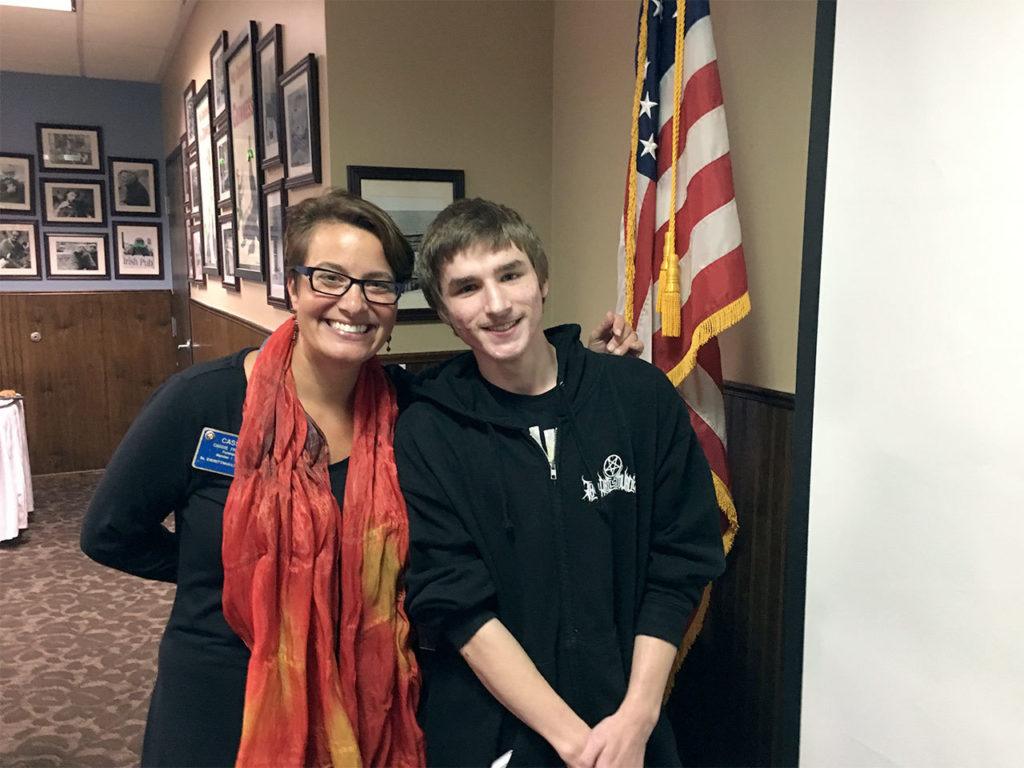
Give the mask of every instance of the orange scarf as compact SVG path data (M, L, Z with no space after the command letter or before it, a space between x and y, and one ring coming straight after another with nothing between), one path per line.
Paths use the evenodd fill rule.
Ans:
M330 489L328 445L308 419L297 396L291 371L294 319L289 319L271 335L258 357L248 385L236 455L235 475L224 511L222 554L224 567L223 606L226 619L251 650L237 767L390 766L413 768L425 765L423 738L415 718L420 684L419 671L408 641L409 629L399 579L407 558L408 530L406 507L398 486L392 439L397 407L394 389L376 359L363 364L354 392L354 434L342 514Z

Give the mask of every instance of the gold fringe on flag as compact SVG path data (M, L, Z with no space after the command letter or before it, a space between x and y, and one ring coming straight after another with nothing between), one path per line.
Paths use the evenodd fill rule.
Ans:
M627 209L624 222L625 254L625 281L624 316L630 324L635 325L633 297L635 281L636 236L637 148L639 141L639 121L640 105L646 72L647 34L647 16L650 0L643 0L638 38L636 70L632 114L630 159L627 171Z
M677 204L678 151L680 124L682 117L681 107L684 57L685 0L678 4L675 34L674 63L674 87L672 141L670 149L671 171L670 203L668 217L668 229L665 238L657 301L657 308L661 315L661 332L663 337L679 337L681 332L681 297L678 262L675 246L675 231Z
M697 353L702 346L741 320L749 313L751 306L748 292L744 292L741 296L729 304L711 315L699 323L692 334L690 346L682 360L666 374L674 386L678 387L695 367Z

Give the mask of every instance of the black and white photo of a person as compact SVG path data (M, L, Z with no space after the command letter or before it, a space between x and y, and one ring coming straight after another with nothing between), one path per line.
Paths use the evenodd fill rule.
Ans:
M29 241L29 233L23 230L5 229L0 229L0 269L30 269L32 264Z
M95 201L91 191L76 188L54 187L51 194L55 218L95 218L96 214Z
M26 191L28 179L26 177L25 170L12 162L4 162L0 167L0 204L22 207L27 205L28 201Z
M98 271L98 250L96 244L76 241L57 241L57 266L62 271Z
M138 206L149 207L152 203L149 188L149 171L145 169L122 169L117 174L117 195L118 203L123 206Z
M228 146L228 138L226 135L218 139L216 147L216 159L218 175L218 200L221 201L229 200L231 192L231 179L229 167Z
M95 165L92 148L89 139L82 135L77 135L73 133L59 132L51 132L49 136L49 155L52 160L62 164L72 165L91 166Z
M309 109L308 94L305 89L299 88L287 94L286 98L288 134L288 163L290 167L304 166L310 163Z
M278 141L278 130L277 121L278 111L277 80L274 68L274 59L272 55L266 55L261 58L262 76L261 74L262 92L261 108L263 112L264 146L269 148ZM274 50L272 46L267 49L271 54ZM276 149L272 151L276 154Z

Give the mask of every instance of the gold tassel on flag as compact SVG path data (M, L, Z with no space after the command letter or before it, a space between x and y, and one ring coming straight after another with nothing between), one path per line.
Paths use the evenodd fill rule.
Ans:
M678 258L675 247L675 229L677 206L678 160L679 130L682 117L681 101L682 97L684 32L685 22L685 2L680 2L676 21L674 59L674 108L671 148L671 178L669 216L659 280L657 308L661 315L661 332L663 337L679 337L681 333L681 297Z

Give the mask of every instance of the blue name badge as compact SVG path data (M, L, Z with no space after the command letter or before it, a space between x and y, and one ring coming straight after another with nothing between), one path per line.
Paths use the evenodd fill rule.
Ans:
M235 465L235 458L238 436L234 434L207 427L204 427L201 432L192 463L193 468L233 477Z

